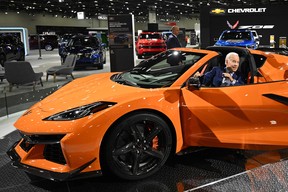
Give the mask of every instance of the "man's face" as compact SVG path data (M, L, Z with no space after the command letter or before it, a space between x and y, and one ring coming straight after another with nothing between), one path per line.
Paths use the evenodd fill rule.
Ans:
M226 61L226 67L229 71L233 72L236 72L239 66L239 57L236 55L231 55Z
M177 36L178 35L180 31L178 27L175 27L173 30L173 34Z

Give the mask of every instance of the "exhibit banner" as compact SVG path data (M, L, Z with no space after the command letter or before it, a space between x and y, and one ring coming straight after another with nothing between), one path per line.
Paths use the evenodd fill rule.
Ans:
M135 49L134 46L135 42L134 37L134 16L129 14L130 15L109 15L108 18L108 29L110 58L111 68L111 72L121 71L128 70L134 67L135 61L134 53Z
M260 42L259 46L266 47L270 47L270 35L274 35L276 40L282 37L287 37L288 26L282 22L288 17L288 5L254 6L251 5L250 7L226 7L205 6L201 7L200 12L200 25L201 43L201 47L204 48L215 44L221 34L224 30L233 29L248 29L257 31L257 32L260 37ZM275 47L279 47L279 41L275 41Z
M108 23L109 41L109 45L113 48L131 48L132 45L133 47L133 40L132 19L132 15L116 15L112 16L108 16Z

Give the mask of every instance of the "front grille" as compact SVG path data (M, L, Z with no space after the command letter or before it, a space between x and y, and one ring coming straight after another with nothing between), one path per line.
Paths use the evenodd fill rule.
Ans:
M45 145L44 152L43 150L43 155L45 159L53 162L65 165L66 163L66 161L62 152L61 146L58 142L58 144L51 144Z
M29 152L29 151L34 145L35 144L31 144L26 141L26 139L23 139L21 143L20 142L20 146L25 152Z
M27 135L20 132L20 134L25 141L26 142L30 144L50 144L59 143L60 141L65 135L61 134L62 135Z
M23 150L27 152L34 146L38 144L41 145L45 145L43 153L44 158L50 161L61 164L66 164L66 161L62 152L60 141L65 135L61 134L57 135L27 135L20 132L21 136L22 136L23 140L20 144L20 146Z

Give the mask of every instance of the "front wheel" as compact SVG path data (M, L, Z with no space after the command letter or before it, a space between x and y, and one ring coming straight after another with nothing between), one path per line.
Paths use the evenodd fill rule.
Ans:
M110 173L126 180L136 180L146 178L158 171L161 168L168 158L171 151L172 143L172 137L168 124L160 117L151 113L137 113L122 120L120 123L113 127L105 137L103 145L101 149L101 165L103 172Z

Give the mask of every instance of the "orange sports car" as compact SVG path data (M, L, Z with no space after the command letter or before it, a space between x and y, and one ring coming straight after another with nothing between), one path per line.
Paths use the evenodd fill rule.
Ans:
M77 79L64 86L29 109L14 124L22 136L21 140L15 143L7 153L13 161L13 165L33 174L54 180L63 180L80 177L105 174L111 174L127 180L135 180L148 177L158 171L171 155L179 154L190 147L219 147L245 149L269 149L286 148L288 144L288 56L243 48L231 47L210 47L205 50L186 48L177 48L163 52L143 61L129 71L113 73L98 74ZM245 81L244 85L224 87L204 87L193 75L198 72L203 74L214 66L224 66L224 59L226 54L232 51L237 52L240 56L240 65L239 69Z

